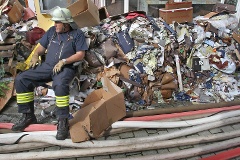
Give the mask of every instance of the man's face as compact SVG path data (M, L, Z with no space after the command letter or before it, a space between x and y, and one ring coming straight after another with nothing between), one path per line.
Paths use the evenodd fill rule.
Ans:
M63 23L59 21L55 21L54 27L55 25L56 31L57 33L61 33L64 32L65 29L63 28L65 28Z

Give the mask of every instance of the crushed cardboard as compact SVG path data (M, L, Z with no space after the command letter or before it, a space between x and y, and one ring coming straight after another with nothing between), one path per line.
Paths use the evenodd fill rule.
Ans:
M98 138L104 130L106 130L113 123L119 120L124 117L125 117L126 113L125 101L124 100L124 95L121 88L120 88L109 80L108 78L104 77L102 79L103 88L93 91L85 100L82 108L73 114L73 119L70 120L70 132L71 138L73 142L80 142L85 141L91 139L91 137Z

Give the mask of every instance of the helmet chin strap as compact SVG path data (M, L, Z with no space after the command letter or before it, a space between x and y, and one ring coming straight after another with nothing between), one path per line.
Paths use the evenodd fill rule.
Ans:
M63 31L64 32L68 31L66 25L67 24L63 24L62 32Z

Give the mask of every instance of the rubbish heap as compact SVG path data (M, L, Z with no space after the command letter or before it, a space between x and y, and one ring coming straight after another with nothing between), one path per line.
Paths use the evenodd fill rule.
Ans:
M14 78L19 70L21 71L25 69L27 65L23 62L28 58L39 38L43 35L45 31L37 26L38 24L35 14L29 7L26 8L20 4L18 0L13 1L5 0L0 3L1 7L0 14L1 12L0 27L0 111L12 96L14 90L13 86L13 82Z
M85 60L82 64L81 76L76 78L80 84L80 93L75 95L75 100L82 100L90 92L94 89L101 87L99 80L104 74L123 90L125 96L127 109L134 110L145 109L150 106L173 101L190 101L194 103L215 103L233 101L235 97L240 95L238 79L239 79L239 43L232 38L233 32L239 27L237 18L233 14L225 13L217 14L208 19L203 16L199 16L193 19L193 23L179 23L175 22L169 25L161 18L154 18L146 15L141 12L128 12L130 13L114 16L103 20L99 26L82 28L86 36L89 43L89 49L86 54Z
M159 104L168 103L172 101L189 101L195 103L218 103L223 101L227 102L232 101L240 94L239 85L239 62L240 58L239 51L239 39L232 37L239 34L239 23L235 15L230 12L220 12L212 15L200 16L194 18L192 22L181 23L175 22L168 24L161 18L155 18L147 15L142 11L134 11L114 16L102 20L98 26L81 28L85 34L89 48L83 61L75 64L78 68L76 75L70 85L71 91L70 99L71 107L79 109L83 103L85 98L93 91L102 87L100 79L105 75L114 83L121 88L124 93L127 111L133 110L148 109ZM22 61L26 60L32 50L34 44L30 41L25 39L26 27L29 29L36 28L36 20L31 17L22 24L16 23L12 25L17 31L25 29L24 31L19 33L14 30L15 39L20 36L18 43L16 58L18 62L15 66L19 71L26 67ZM54 104L54 94L51 89L51 86L47 87L40 86L36 90L36 105L40 104L43 109ZM2 23L3 27L7 23ZM9 26L8 30L13 30Z

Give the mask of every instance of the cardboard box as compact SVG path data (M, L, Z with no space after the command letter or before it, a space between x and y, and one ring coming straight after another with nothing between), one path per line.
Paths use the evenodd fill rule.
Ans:
M21 19L23 14L24 8L20 3L18 0L16 0L13 4L13 5L10 11L7 13L10 23L16 23L20 22Z
M240 45L240 34L238 34L235 32L233 32L233 37Z
M159 15L162 19L166 21L166 23L170 24L174 21L179 22L177 23L192 22L193 18L193 7L189 7L189 8L172 9L169 10L165 9L159 9Z
M171 3L167 2L165 5L165 9L172 9L187 8L192 7L192 2L175 2Z
M70 120L70 132L71 138L73 142L80 142L88 140L92 137L96 138L100 137L101 133L109 127L113 123L117 121L126 116L126 110L124 96L122 89L113 83L107 78L103 76L102 80L103 88L93 91L85 100L82 108L73 114L73 119Z
M84 27L95 26L99 24L100 22L98 7L91 1L93 0L80 0L76 2L67 7L71 12L73 18L75 22L80 28Z

